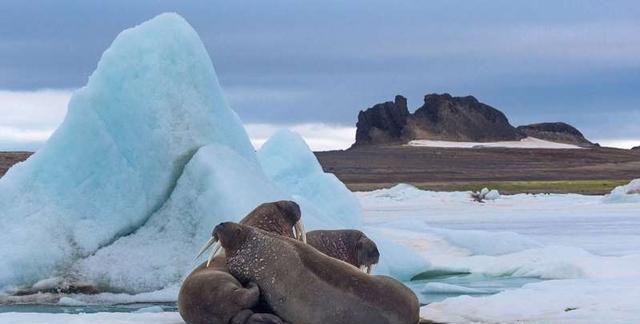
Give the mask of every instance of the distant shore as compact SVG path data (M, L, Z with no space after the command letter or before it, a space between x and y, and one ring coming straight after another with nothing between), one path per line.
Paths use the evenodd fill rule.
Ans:
M410 183L423 190L446 191L465 191L478 190L484 187L498 190L504 194L529 193L562 193L605 194L615 187L627 183L632 179L640 177L640 151L606 148L575 150L565 149L456 148L413 147L393 145L371 146L345 151L315 152L325 171L333 173L353 191L367 191L390 187L398 183ZM32 152L0 152L0 177L13 165L28 158Z
M382 145L378 146L366 146L351 150L341 151L315 152L325 171L333 173L353 191L368 191L392 186L398 183L409 183L426 190L447 191L459 191L478 190L484 187L496 189L505 194L528 193L562 193L605 194L615 187L627 183L632 179L640 177L640 152L636 151L610 148L599 148L575 150L569 149L524 149L502 148L450 148L416 147L393 145Z

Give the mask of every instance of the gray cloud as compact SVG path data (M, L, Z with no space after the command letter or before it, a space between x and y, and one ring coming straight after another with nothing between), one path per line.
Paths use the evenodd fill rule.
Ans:
M42 88L74 88L83 85L100 57L118 32L164 11L175 11L186 17L200 34L211 55L230 102L245 122L279 124L322 123L354 125L357 111L401 93L409 97L412 108L417 108L427 92L449 92L456 95L470 94L505 111L514 124L558 120L574 123L590 138L640 138L640 128L635 127L640 104L637 93L640 81L640 5L635 1L489 1L381 1L292 1L130 1L8 1L0 2L0 89L31 90Z

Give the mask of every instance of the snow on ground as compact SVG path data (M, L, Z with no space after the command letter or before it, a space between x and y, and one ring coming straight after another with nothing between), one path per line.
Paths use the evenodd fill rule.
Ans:
M582 149L579 146L570 144L560 143L548 141L532 137L527 137L518 141L481 142L462 142L450 141L428 140L412 140L406 145L413 146L451 148L467 148L490 147L517 148L526 149Z
M421 300L429 302L437 301L421 308L421 315L431 320L452 323L639 323L640 317L640 284L640 204L631 202L606 203L602 196L562 195L526 195L502 196L498 199L481 204L473 202L468 193L456 192L443 193L422 191L407 185L400 185L393 188L358 194L365 209L365 228L383 228L388 236L421 252L431 265L423 278L410 284L420 295ZM501 287L495 284L506 280L515 280L523 286L509 284ZM434 299L433 295L449 297L443 300Z

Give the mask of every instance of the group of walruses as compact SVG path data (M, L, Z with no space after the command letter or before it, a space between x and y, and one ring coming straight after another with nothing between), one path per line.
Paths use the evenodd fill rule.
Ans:
M192 271L182 284L178 299L179 313L188 324L365 324L416 324L419 320L419 303L414 293L401 283L389 277L370 274L371 267L378 262L379 252L374 242L358 230L341 230L313 231L305 234L299 206L293 201L279 201L260 205L238 223L226 222L215 226L211 237L199 254L216 244L208 260Z

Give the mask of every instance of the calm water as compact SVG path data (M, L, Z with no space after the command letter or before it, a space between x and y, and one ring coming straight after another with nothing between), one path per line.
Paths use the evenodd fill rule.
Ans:
M463 295L478 296L483 296L495 294L505 290L520 288L526 284L542 281L536 278L508 277L492 277L479 274L454 274L452 275L444 275L434 276L428 279L416 280L408 283L409 287L414 291L423 305L444 300L444 299Z
M457 274L433 273L422 276L423 279L411 281L408 285L417 295L423 305L462 295L480 296L494 294L505 290L518 288L526 284L540 281L539 279L531 278L497 277L492 277L475 274ZM86 313L109 312L134 312L144 308L155 306L161 307L163 311L177 311L176 303L128 303L126 304L69 306L52 304L48 305L36 304L0 305L0 312L27 312L50 313Z

